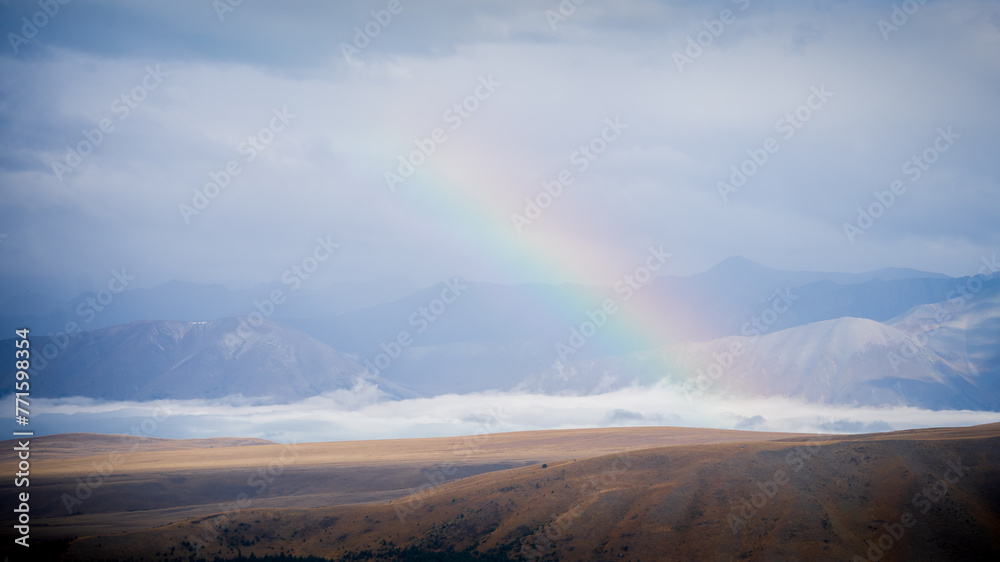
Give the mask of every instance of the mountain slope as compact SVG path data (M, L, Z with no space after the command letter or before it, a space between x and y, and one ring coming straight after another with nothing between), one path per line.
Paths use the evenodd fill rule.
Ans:
M241 318L208 322L143 321L75 334L64 339L33 338L32 345L37 351L33 366L38 374L33 377L32 396L49 398L79 396L110 400L192 399L218 398L231 395L287 400L299 399L329 391L354 387L363 369L354 358L333 350L303 333L286 326L268 321L237 338ZM0 347L13 356L13 340L5 340ZM60 350L51 360L45 360L45 351ZM375 379L382 389L393 388L389 382Z
M837 318L751 336L731 336L704 342L681 343L624 355L561 364L524 380L519 388L531 391L592 393L637 384L649 384L663 380L680 385L689 395L706 393L736 397L786 396L818 403L873 406L904 405L936 409L1000 410L1000 288L986 288L966 298L962 297L935 304L918 306L884 324L863 318Z
M588 310L598 309L604 299L621 296L608 288L573 286L523 285L511 286L466 282L467 289L430 322L424 322L417 312L427 309L443 288L439 286L395 302L329 317L295 320L290 322L336 349L371 359L381 353L380 343L392 341L401 330L409 331L414 341L383 375L423 394L507 389L550 368L558 359L554 344L566 341L572 327L578 327ZM627 314L613 315L574 357L578 361L614 362L616 356L686 341L705 341L741 333L780 299L775 295L786 290L789 283L809 281L824 275L774 271L743 260L731 260L704 274L687 278L660 277L635 292L633 300L621 303L624 310L663 317L654 340L639 340ZM942 301L960 280L946 278L908 278L897 271L892 274L902 279L857 280L855 284L841 285L828 280L807 283L788 292L792 302L768 329L772 331L848 316L885 321L918 305Z
M263 301L276 289L284 291L285 300L274 311L274 320L285 321L289 319L330 315L393 301L411 294L420 287L404 279L376 279L365 283L339 283L322 288L309 284L293 292L288 284L276 282L245 289L230 289L222 285L172 281L150 288L130 288L112 295L105 290L103 295L91 292L80 294L67 301L27 292L12 296L0 305L0 334L27 326L40 332L61 332L70 321L95 329L145 320L210 321L247 314L254 311L254 301ZM99 301L98 309L87 303Z
M523 383L544 390L561 390L564 369L554 348L606 298L619 296L611 288L540 284L506 285L450 280L457 288L441 299L446 283L391 302L332 315L326 305L309 308L309 303L327 302L313 293L297 293L274 314L303 314L287 322L341 354L353 354L362 366L381 358L379 375L400 385L396 392L428 395L516 388ZM939 302L968 280L905 270L883 270L866 274L776 271L741 258L730 258L704 273L688 277L659 277L635 292L635 299L621 304L626 313L613 315L577 354L568 369L582 375L569 382L568 390L590 392L599 387L653 381L672 375L661 367L673 354L686 359L673 376L694 373L714 363L712 357L737 341L710 342L748 332L762 316L770 333L846 316L885 322L923 304ZM936 330L936 339L902 362L890 360L891 373L876 380L860 371L885 368L876 355L843 364L857 371L843 376L846 381L864 380L866 387L855 392L807 381L784 392L820 401L895 404L915 396L919 403L979 408L987 401L962 399L970 390L963 377L991 397L999 395L997 345L998 319L976 328L975 361L959 361L949 346L973 341L965 331L960 342L954 323ZM175 392L146 371L133 381L127 370L169 370L174 378L210 397L235 387L222 376L222 358L199 354L192 362L148 365L126 362L105 368L102 358L86 357L101 369L103 380L91 379L87 392L105 396L169 396ZM164 314L170 302L194 299L168 314L184 317L204 305L201 316L207 318L252 301L247 295L228 292L224 287L171 283L152 290L127 291L115 297L92 325L132 314ZM324 387L284 366L290 360L284 346L257 342L252 368L289 375L291 388L280 391L284 399L311 395ZM756 373L761 380L755 391L769 393L768 384L793 373L779 374L787 367L781 358L764 374L759 367L772 359L766 355L734 368L741 373ZM664 319L657 329L637 332L629 320L637 311ZM413 343L390 360L386 352L404 331ZM982 295L1000 292L1000 277L983 283ZM882 345L888 358L901 345L894 333L891 346ZM830 364L821 375L829 381L842 366ZM263 378L248 392L265 393ZM943 395L933 396L941 384L950 387ZM205 379L191 368L196 365L209 374ZM388 283L377 292L385 294L396 285ZM103 381L122 389L107 391ZM706 346L678 342L707 341ZM783 297L782 313L774 314ZM33 333L47 333L32 324Z
M296 327L340 351L365 355L378 348L378 341L394 336L401 329L411 329L410 318L440 294L441 285L419 290L404 279L386 279L357 284L342 283L325 288L306 286L292 294L286 284L277 283L233 291L223 286L172 281L153 288L130 288L115 295L86 293L62 303L42 295L24 293L8 299L0 310L0 329L8 331L27 326L41 333L60 333L70 320L90 330L144 320L209 321L250 313L273 289L282 289L288 299L274 311L273 319ZM705 340L738 333L746 318L758 313L759 305L778 290L800 287L807 292L792 312L782 317L776 329L847 315L883 320L901 313L915 305L943 300L954 281L940 274L901 269L889 269L860 274L775 270L735 256L702 273L684 277L660 276L638 292L634 308L650 308L672 317L696 318L700 321L668 335L672 341ZM510 341L540 341L563 336L562 332L590 308L615 295L613 287L533 284L507 285L468 282L469 290L424 334L423 345L436 346L467 342ZM650 346L613 333L619 327L609 326L602 335L608 342L606 353L622 353ZM88 300L104 302L99 311L88 304Z
M783 395L820 403L875 405L906 405L936 409L982 409L990 406L979 401L966 373L955 368L932 351L921 347L915 348L913 361L893 367L892 358L909 340L906 334L892 327L871 320L852 318L840 318L806 325L765 335L755 340L744 337L725 338L696 350L693 355L703 364L722 351L741 345L746 350L716 382L719 391L745 396Z

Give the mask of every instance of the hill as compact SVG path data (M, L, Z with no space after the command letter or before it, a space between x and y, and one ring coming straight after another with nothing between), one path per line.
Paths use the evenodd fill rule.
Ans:
M229 509L241 494L255 507L315 507L389 500L407 495L421 486L544 461L574 459L661 445L784 439L794 434L684 428L649 427L518 432L442 438L280 444L250 439L207 439L185 440L151 439L93 434L66 434L31 439L33 464L31 480L33 535L51 539L143 529ZM0 509L11 510L16 506L16 491L11 482L0 482ZM12 445L0 453L0 466L14 474L17 462Z
M503 559L646 560L735 559L864 559L871 555L883 560L988 559L1000 548L1000 423L970 428L912 431L856 436L801 436L783 440L656 447L583 459L560 460L473 476L386 503L309 509L251 509L196 518L147 531L78 539L69 546L68 558L177 559L191 555L228 557L285 553L349 559L395 559L404 551L420 553L477 552Z

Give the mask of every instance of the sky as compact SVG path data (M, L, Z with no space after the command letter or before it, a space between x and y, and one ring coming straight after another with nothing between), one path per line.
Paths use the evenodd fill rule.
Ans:
M30 289L66 297L107 285L111 270L128 270L141 288L176 280L240 287L278 281L285 270L315 258L317 285L401 277L426 286L454 275L491 282L608 283L630 270L656 245L673 256L663 274L692 274L736 254L778 269L861 272L895 265L964 276L975 272L981 257L1000 250L1000 161L997 156L1000 113L1000 4L992 1L906 2L720 0L713 2L606 1L409 1L240 3L208 0L144 3L110 0L45 4L0 0L0 296Z

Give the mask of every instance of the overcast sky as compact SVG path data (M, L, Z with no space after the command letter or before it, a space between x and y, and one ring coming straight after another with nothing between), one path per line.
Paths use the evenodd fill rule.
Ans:
M987 0L910 2L894 18L892 2L719 0L714 2L587 1L570 13L556 1L251 2L223 11L224 1L142 2L111 0L70 2L49 16L34 2L0 1L0 280L5 293L30 287L67 297L106 284L112 269L126 268L142 287L175 279L240 287L276 281L287 268L314 254L318 236L341 244L317 273L323 284L400 276L428 285L451 275L498 282L609 282L640 263L652 243L672 253L668 274L696 273L733 254L777 268L861 271L897 265L960 275L976 273L980 257L1000 251L1000 103L1000 3ZM240 171L211 199L195 196L228 165ZM417 148L415 140L434 148L406 178L399 162ZM553 199L541 188L566 170L573 180ZM549 205L529 224L511 217L526 214L526 197ZM731 180L734 167L753 171L736 191L718 185ZM881 215L858 227L859 206ZM572 156L583 144L603 153ZM907 161L925 153L934 163Z

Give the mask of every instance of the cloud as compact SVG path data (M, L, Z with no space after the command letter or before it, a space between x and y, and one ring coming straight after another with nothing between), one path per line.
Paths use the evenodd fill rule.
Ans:
M993 212L1000 200L994 152L1000 110L993 101L1000 76L1000 7L988 1L929 2L886 42L875 23L892 12L889 5L854 2L807 4L788 2L704 3L633 0L585 4L553 30L544 14L558 2L408 2L348 64L341 50L385 3L241 5L221 21L207 2L149 5L109 0L68 5L18 53L0 49L0 220L11 235L0 253L0 286L56 292L65 297L97 286L112 267L131 267L146 287L175 279L240 286L273 281L315 236L332 234L344 244L337 267L324 271L322 284L404 275L424 285L456 273L479 280L600 282L570 268L536 268L527 249L554 233L584 249L598 245L615 255L640 251L651 241L669 244L686 274L738 253L778 268L858 271L894 265L958 274L1000 245ZM618 142L573 184L531 232L519 237L509 217L561 169L572 168L571 153L598 133L604 119L618 116L631 126ZM952 126L962 137L856 245L847 242L842 226L900 175L903 163L929 146L938 128ZM287 107L297 118L201 213L186 223L177 209L232 159L242 159L238 146L266 125L273 109ZM715 186L776 132L777 120L807 103L811 88L824 85L835 93L725 205ZM383 174L440 126L450 136L396 194L387 189ZM480 76L492 74L503 86L457 130L449 129L442 114L470 95ZM673 57L725 7L738 12L735 20L680 73ZM51 168L106 117L117 127L61 182ZM147 66L160 65L170 76L122 120L111 105L141 83ZM23 3L3 12L0 29L16 30L37 4Z
M114 433L136 433L152 437L191 438L228 436L259 437L284 442L352 440L452 436L515 431L623 426L671 426L815 433L860 433L929 427L964 426L1000 421L997 412L959 411L933 411L907 407L859 408L813 404L787 399L724 400L704 398L691 405L680 392L667 386L627 388L614 392L585 396L555 396L526 393L498 393L446 394L430 398L384 401L372 385L360 384L353 389L315 397L297 403L276 405L260 404L237 397L211 401L103 402L79 398L35 400L32 422L37 434L83 431Z

